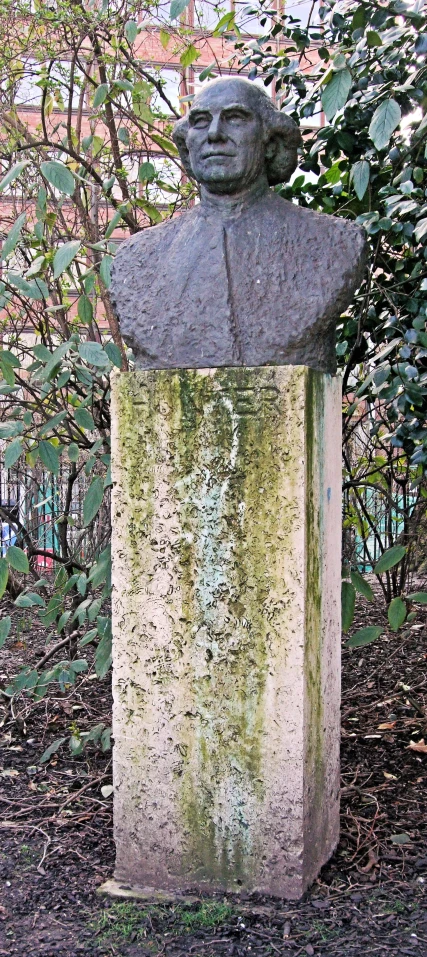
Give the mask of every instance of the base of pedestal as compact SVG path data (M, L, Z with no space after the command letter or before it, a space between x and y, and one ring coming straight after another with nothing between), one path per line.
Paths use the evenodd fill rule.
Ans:
M339 824L340 549L341 529L341 381L303 367L282 367L134 372L116 375L112 389L113 524L114 804L116 851L115 885L147 896L242 891L298 899L336 848Z

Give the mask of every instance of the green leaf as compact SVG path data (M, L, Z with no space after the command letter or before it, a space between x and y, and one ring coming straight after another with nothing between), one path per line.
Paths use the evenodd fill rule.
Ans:
M323 108L326 116L329 121L333 119L338 110L342 109L346 103L351 86L352 80L352 75L348 69L342 69L332 74L331 78L323 90L321 98Z
M350 179L353 183L356 195L361 202L368 186L370 177L370 165L368 161L364 160L360 160L353 165L350 174Z
M342 619L342 629L345 633L349 630L352 624L354 616L355 598L356 592L353 584L343 580L342 585L341 599Z
M43 175L53 187L70 196L74 193L75 183L74 177L70 170L62 162L55 160L51 160L42 163L40 168Z
M25 574L29 572L29 564L27 556L23 550L16 546L13 545L8 548L6 555L6 560L11 567L17 571Z
M67 416L67 411L63 410L55 415L44 424L41 428L39 434L40 436L44 436L61 424Z
M68 456L70 461L73 462L77 462L79 457L79 448L77 444L75 443L71 443L68 448Z
M139 182L151 182L155 178L156 172L154 165L150 161L145 161L139 166L138 173L138 178Z
M112 342L108 342L104 345L104 349L109 359L117 368L121 369L122 361L122 355L120 350L116 344Z
M394 99L390 98L382 102L375 111L369 127L369 135L373 142L377 150L381 150L388 146L392 134L399 124L401 119L401 110L399 105Z
M21 422L14 420L10 420L0 425L0 439L10 438L15 436L23 431L23 426Z
M5 349L0 349L0 361L5 364L13 367L14 368L20 368L20 362L18 358L9 350Z
M427 605L427 592L416 592L406 596L407 600L413 602L418 603L423 605Z
M29 160L24 162L20 162L14 165L3 178L0 183L0 194L18 177L26 166L29 165Z
M201 56L201 52L193 45L195 44L190 44L182 54L180 58L180 63L184 69L189 67Z
M9 634L11 626L11 619L10 615L0 619L0 649L2 648Z
M78 351L82 359L92 365L99 367L104 367L108 364L109 360L100 343L87 341L78 344Z
M111 623L108 626L97 648L95 655L95 668L98 678L103 678L107 673L110 667L112 660L112 642Z
M398 564L402 560L406 553L406 548L401 545L395 545L384 552L374 567L374 573L378 575L389 570Z
M5 558L0 558L0 598L2 598L7 586L8 579L9 569L8 563Z
M379 34L375 31L367 31L366 36L368 47L371 48L378 47L382 45L382 40Z
M100 84L97 88L93 100L93 106L95 109L102 105L106 99L108 94L108 84Z
M178 150L174 143L169 139L156 133L151 133L151 137L152 141L156 143L160 148L162 150L171 155L176 156L178 155Z
M128 42L131 46L134 43L138 34L138 26L136 22L132 20L126 22L124 29L125 35Z
M0 260L5 261L14 250L20 237L21 232L26 219L26 213L22 213L18 218L9 232L2 246L0 253Z
M53 269L54 279L57 279L70 265L76 256L80 249L81 244L79 240L68 242L60 246L55 254L53 262Z
M203 83L202 82L209 77L212 71L218 67L216 61L212 61L199 75L199 82ZM220 21L217 26L216 30L219 30L222 21ZM229 14L226 14L227 18L229 17ZM234 12L233 17L234 19Z
M416 241L419 242L422 240L427 233L427 217L419 220L415 228L414 232Z
M91 300L85 295L80 295L78 302L78 315L81 321L85 324L89 324L93 319L93 308Z
M399 597L395 597L391 602L388 609L388 619L391 629L396 632L404 622L406 618L406 613L407 611L405 602Z
M107 289L109 289L111 284L111 267L113 260L112 256L106 255L102 258L99 269L101 278L103 282Z
M90 412L84 407L80 406L74 412L75 421L79 427L85 430L89 431L93 431L95 428L95 424L92 416Z
M358 630L346 643L346 646L351 648L362 647L376 640L381 634L383 629L379 626L368 626Z
M39 443L38 449L41 460L46 469L54 474L58 473L60 461L59 453L57 449L49 440L41 440Z
M391 835L390 840L393 844L397 845L412 844L412 839L408 834L404 833L397 834Z
M85 496L83 504L83 522L84 526L89 525L93 520L98 512L102 502L104 493L103 484L103 478L97 477L92 482Z
M23 451L23 444L21 439L17 438L7 446L5 451L4 458L4 467L9 470L17 461L21 455Z
M359 593L369 601L372 601L374 596L373 590L369 584L363 577L358 570L351 570L351 580L357 592Z
M180 16L185 10L189 6L190 0L172 0L170 8L170 19L174 20L180 17Z
M52 755L56 753L61 745L66 741L66 737L61 737L63 738L56 739L45 751L40 758L39 761L40 764L45 763L49 760Z

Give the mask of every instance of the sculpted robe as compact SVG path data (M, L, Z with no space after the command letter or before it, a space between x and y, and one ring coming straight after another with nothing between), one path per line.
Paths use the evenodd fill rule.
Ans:
M117 253L113 270L112 296L125 340L132 346L139 369L303 364L330 374L335 371L335 329L338 318L350 302L362 278L366 243L363 230L347 221L300 208L269 191L243 205L233 214L222 214L217 207L202 204L172 221L142 231L124 243Z

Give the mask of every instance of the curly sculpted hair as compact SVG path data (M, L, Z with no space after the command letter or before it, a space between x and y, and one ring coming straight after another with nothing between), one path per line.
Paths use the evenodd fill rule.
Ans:
M299 127L289 116L277 109L268 94L261 88L250 81L239 77L217 78L211 85L228 84L232 83L246 92L249 88L254 108L261 119L263 127L266 151L266 169L269 185L273 186L288 181L297 166L298 159L297 155L298 149L302 142ZM185 171L190 177L194 178L187 146L187 135L189 127L189 120L186 116L176 122L173 133L173 138L178 149ZM193 100L192 107L197 104L199 99L205 92L205 88Z

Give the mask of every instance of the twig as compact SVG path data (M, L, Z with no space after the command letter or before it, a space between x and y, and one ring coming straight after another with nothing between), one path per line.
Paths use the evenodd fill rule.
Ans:
M49 650L42 658L37 664L37 668L41 668L49 660L54 656L56 652L70 642L79 634L78 629L69 635L64 638L51 648Z

